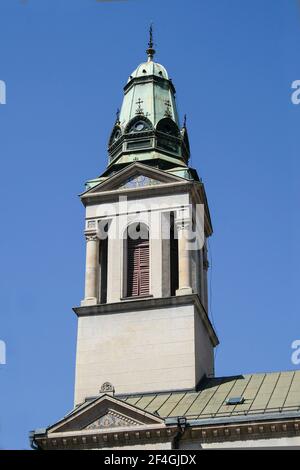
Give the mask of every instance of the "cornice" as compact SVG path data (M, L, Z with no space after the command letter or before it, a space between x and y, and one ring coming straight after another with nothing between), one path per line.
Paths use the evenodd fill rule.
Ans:
M35 435L34 440L38 447L46 450L79 449L89 449L107 447L115 447L125 445L134 445L160 442L169 442L173 440L178 431L178 426L167 426L163 425L154 425L138 426L123 428L114 428L99 430L85 430L68 432L64 432L40 435Z
M199 419L199 424L194 423L190 420L189 424L188 433L186 434L185 439L197 440L198 443L241 441L264 439L290 437L300 436L300 417L293 419L286 418L282 415L276 419L267 419L260 416L245 416L243 422L237 422L233 424L225 424L221 425L216 423L208 426L201 424Z
M156 75L147 75L144 77L135 77L130 80L124 87L123 89L126 94L130 89L138 84L149 83L165 84L164 83L168 84L175 96L176 90L172 80L162 77L160 77Z
M168 183L160 183L159 185L147 186L135 188L126 188L102 191L100 190L96 193L85 193L80 196L83 204L85 205L94 204L106 201L110 201L114 202L121 196L125 195L129 198L138 197L144 198L151 197L153 192L157 195L170 195L170 191L172 191L175 187L180 192L188 190L192 187L193 183L192 181L185 180L181 181Z
M122 428L115 428L96 430L85 430L66 432L35 434L34 441L39 448L47 450L64 449L100 449L104 447L109 447L113 448L125 445L151 444L167 442L172 442L180 430L177 424L168 425L167 418L164 425L146 425ZM251 419L244 417L244 422L224 425L217 424L207 426L199 420L197 425L195 421L187 420L187 426L181 440L181 448L184 449L184 443L193 441L199 445L211 443L218 443L223 444L227 442L237 441L244 442L251 440L274 439L293 437L300 436L300 418L290 419L283 416L277 419L263 420L258 417L252 416ZM239 447L243 447L240 443Z
M189 305L194 305L196 308L200 316L212 342L213 346L217 346L219 342L217 335L205 310L197 294L191 294L187 295L167 297L141 299L129 300L125 300L120 302L87 306L74 307L73 310L78 317L101 315L113 314L125 312L129 312L167 307Z

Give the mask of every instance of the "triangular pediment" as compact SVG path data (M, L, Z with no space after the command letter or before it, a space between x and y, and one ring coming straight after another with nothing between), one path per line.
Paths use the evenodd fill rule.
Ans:
M96 430L116 428L120 428L156 424L163 424L163 419L129 404L124 401L109 395L103 395L97 399L80 406L60 421L48 429L48 433L66 432L86 430Z
M83 198L91 195L108 191L127 190L173 183L182 183L186 181L184 178L172 175L162 170L155 168L136 162L126 167L125 169L121 170L105 180L85 192L82 196Z

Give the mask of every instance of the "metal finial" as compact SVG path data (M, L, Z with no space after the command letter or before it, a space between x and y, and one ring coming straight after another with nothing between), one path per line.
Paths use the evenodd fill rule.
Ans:
M151 23L149 31L149 37L148 48L146 51L146 52L148 56L148 61L152 61L155 53L156 52L154 48L152 47L154 46L153 39L153 24Z
M151 48L153 48L153 24L151 23L149 31L149 35L150 35L148 46Z
M186 128L187 116L185 113L184 118L183 127Z
M120 110L121 109L117 108L116 117L116 123L120 123Z

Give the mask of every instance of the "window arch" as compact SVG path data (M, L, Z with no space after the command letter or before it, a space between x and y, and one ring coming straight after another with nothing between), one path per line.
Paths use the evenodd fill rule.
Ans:
M109 139L109 147L111 146L121 138L122 134L122 129L119 124L115 125Z
M125 133L138 133L148 131L153 129L152 123L151 122L147 117L142 114L139 114L130 120L125 129Z
M176 137L179 137L180 133L179 129L177 125L172 119L168 118L162 118L158 123L156 127L157 131L161 132L168 135Z
M146 296L150 294L150 256L149 233L148 227L144 224L140 223L130 224L127 230L127 297L133 297Z

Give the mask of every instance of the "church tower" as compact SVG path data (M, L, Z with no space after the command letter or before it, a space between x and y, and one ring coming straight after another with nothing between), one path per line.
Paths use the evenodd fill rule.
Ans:
M195 389L201 378L214 376L214 347L219 343L208 316L207 272L208 268L206 239L213 233L204 186L195 169L189 167L190 149L186 121L180 126L175 97L175 88L164 66L155 62L151 29L146 61L132 72L124 88L124 97L121 109L118 113L108 143L108 165L101 177L88 181L81 199L86 209L86 223L85 227L86 253L85 298L74 310L78 317L75 399L75 406L107 389L114 390L116 394L154 392Z
M108 143L108 165L101 177L88 181L81 199L86 209L85 226L86 251L85 293L80 306L74 308L78 321L75 394L74 409L52 425L30 432L30 442L33 449L75 449L134 450L197 449L300 446L300 371L293 371L237 375L228 377L214 377L214 348L219 342L209 318L207 279L208 264L207 239L213 233L204 186L195 169L189 166L190 150L185 118L181 126L177 111L174 86L165 68L156 61L151 29L146 61L136 68L125 85L122 107L118 112Z

